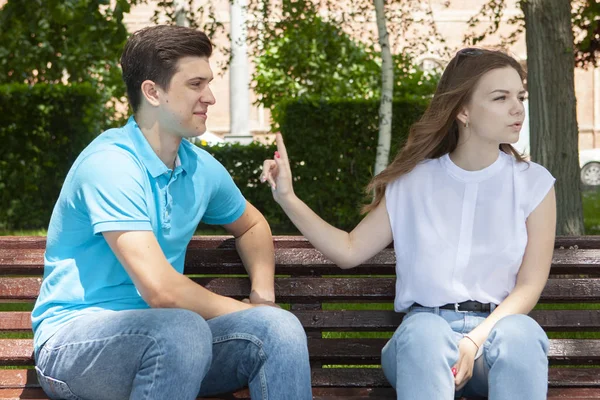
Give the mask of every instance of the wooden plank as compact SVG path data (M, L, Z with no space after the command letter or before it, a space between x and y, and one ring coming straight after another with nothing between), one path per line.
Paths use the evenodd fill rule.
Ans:
M594 388L557 388L549 390L547 400L596 400L600 399L600 389Z
M0 332L9 332L30 331L32 330L31 321L31 312L0 312Z
M598 302L600 299L600 279L557 279L553 278L548 280L547 284L542 293L540 301L545 302Z
M549 386L552 387L558 388L581 387L600 388L600 368L563 368L557 367L549 369Z
M33 365L33 339L0 339L0 366L16 366Z
M600 365L600 339L551 339L548 354L550 363L556 365L581 364Z
M600 275L600 250L596 249L590 249L566 250L556 249L554 251L551 270L552 275L578 274L593 275Z
M395 392L390 388L313 388L313 400L396 400ZM572 389L549 389L547 400L596 400L600 399L600 389L580 388ZM41 389L0 389L0 400L19 400L23 399L32 400L48 400L48 398ZM204 400L251 400L248 391L244 390L231 395L207 398L201 398Z
M392 311L368 310L325 311L312 309L313 310L292 310L308 332L333 331L394 331L400 324L404 314ZM534 310L529 314L547 331L600 331L600 310ZM30 312L0 312L0 332L16 332L31 331L31 321Z
M367 310L346 310L342 311L293 311L307 331L350 331L354 332L367 331L394 331L401 323L404 313L397 313L393 311ZM600 331L600 310L534 310L529 315L534 319L547 331Z
M396 259L393 249L385 249L375 256L353 269L341 269L321 254L318 250L310 248L281 248L276 250L275 257L278 274L303 275L348 275L357 274L394 275ZM187 252L185 267L185 274L213 274L244 273L240 258L235 250L192 250ZM572 250L555 250L551 274L558 274L562 275L571 274L600 275L600 250L596 249Z
M44 249L46 245L46 236L0 236L0 249Z
M383 339L317 339L309 338L309 350L312 361L328 364L351 364L378 365L380 361L381 350L387 340ZM581 364L600 365L600 339L550 339L549 359L552 364L560 365ZM33 340L28 339L0 339L0 365L32 365Z
M34 369L0 369L0 388L38 388L39 385L36 373Z
M553 332L562 331L600 331L600 310L534 310L528 314L541 325L545 331Z
M555 248L559 249L561 248L570 249L568 248L585 249L600 249L600 236L594 235L589 236L560 236L556 237L555 242Z
M0 248L18 248L22 249L33 248L45 248L46 242L46 236L2 236L0 239ZM560 236L556 237L555 244L556 248L568 248L577 246L580 249L600 249L600 236L593 235L589 236ZM214 235L209 236L195 236L190 240L189 248L221 248L229 246L234 247L234 241L232 236L224 235ZM296 248L300 247L309 248L313 247L303 236L291 235L275 236L273 238L276 247L285 248ZM389 248L393 247L390 244Z
M395 278L276 278L275 287L277 299L281 302L299 302L314 303L320 301L379 301L384 302L393 300L395 291ZM540 301L545 302L600 302L600 279L550 279L543 292ZM24 278L14 278L0 277L0 300L23 301L34 301L37 297L41 283L41 278L28 277ZM194 278L194 280L208 289L222 295L240 299L246 297L250 291L249 279L245 278Z
M18 400L22 399L33 400L48 400L48 398L45 394L41 389L0 389L0 400Z
M278 274L289 275L366 275L370 274L383 275L395 275L395 257L393 249L385 249L374 257L368 260L358 267L348 270L343 270L324 257L320 252L312 248L293 248L281 247L276 250L275 257ZM219 248L205 247L189 248L186 256L185 269L185 274L246 274L235 248L229 247ZM551 274L565 275L569 274L590 275L600 275L600 250L596 249L570 250L555 250ZM2 248L0 243L0 275L43 275L44 248L26 249ZM216 245L215 241L208 243L197 241L207 245Z
M381 368L312 368L312 386L317 387L390 387ZM568 387L591 387L600 388L600 369L590 368L549 368L549 387L563 388ZM35 388L40 387L34 369L11 369L9 370L0 370L0 388Z
M388 387L390 386L383 373L383 370L379 368L334 368L318 369L312 370L312 385L318 387ZM600 388L600 368L549 368L549 387L565 388L568 387L591 387Z

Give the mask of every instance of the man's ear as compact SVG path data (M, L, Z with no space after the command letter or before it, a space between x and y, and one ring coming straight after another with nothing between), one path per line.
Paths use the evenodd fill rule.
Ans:
M159 89L153 81L149 80L145 80L141 85L142 94L147 101L153 106L157 106L160 104L159 97Z

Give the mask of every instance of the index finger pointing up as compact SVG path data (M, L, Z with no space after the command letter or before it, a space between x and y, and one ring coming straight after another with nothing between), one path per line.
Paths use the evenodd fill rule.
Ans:
M288 157L286 149L281 133L277 133L276 136L276 141L277 149L279 153L281 158L286 161L288 160Z

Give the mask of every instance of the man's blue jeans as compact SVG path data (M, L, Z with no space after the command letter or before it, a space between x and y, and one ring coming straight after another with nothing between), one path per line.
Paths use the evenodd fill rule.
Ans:
M229 314L206 321L196 313L180 309L155 309L99 312L80 317L62 328L39 349L36 358L36 368L41 386L52 399L70 399L111 400L128 399L185 400L207 395L229 392L248 385L253 400L312 400L309 362L306 335L300 323L292 313L272 307L262 306Z
M490 400L546 400L548 380L548 366L547 353L549 344L546 334L534 320L525 315L510 315L498 321L483 345L475 361L473 376L462 390L455 392L455 384L451 369L458 360L458 342L485 319L490 313L460 312L436 308L413 307L405 317L403 322L382 351L382 367L387 378L396 390L398 399L407 400L445 400L463 396L488 396Z

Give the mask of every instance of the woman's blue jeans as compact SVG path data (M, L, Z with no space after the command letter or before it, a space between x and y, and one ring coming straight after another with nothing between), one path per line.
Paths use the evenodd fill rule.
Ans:
M109 400L130 399L183 400L232 391L248 385L253 400L285 400L289 399L312 400L309 362L306 335L300 323L292 313L276 308L263 306L225 315L206 321L196 313L180 309L155 309L99 312L80 317L62 328L46 342L36 355L36 368L41 386L52 399L72 399Z
M395 389L399 400L444 400L464 396L488 396L489 400L546 400L548 381L548 338L540 326L527 315L510 315L498 321L480 350L480 356L475 361L473 376L464 388L456 393L454 379L451 369L459 359L458 342L485 319L490 313L463 312L427 307L412 307L392 338L382 350L382 366L386 377Z

